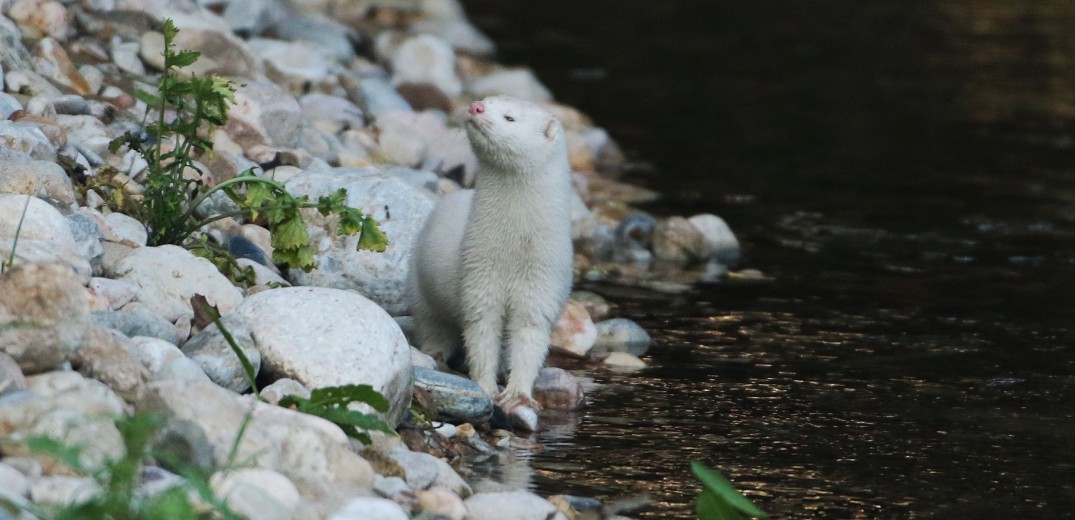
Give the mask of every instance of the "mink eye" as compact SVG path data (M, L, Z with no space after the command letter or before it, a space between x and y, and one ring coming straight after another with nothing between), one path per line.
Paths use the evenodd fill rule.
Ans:
M505 115L504 118L506 121L511 122L515 122L515 119L512 117L508 115Z

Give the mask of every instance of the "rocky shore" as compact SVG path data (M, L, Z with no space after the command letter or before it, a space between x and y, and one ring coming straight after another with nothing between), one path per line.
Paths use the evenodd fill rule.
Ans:
M630 207L656 194L615 180L628 163L609 135L576 109L558 103L529 70L496 64L493 44L468 22L456 0L71 0L0 0L0 256L5 262L0 288L0 518L33 518L23 508L78 503L101 493L99 482L26 447L30 439L45 436L81 449L79 461L91 469L123 455L126 443L115 418L150 413L165 420L154 442L211 473L212 492L234 512L252 519L497 519L595 518L600 502L564 497L544 498L502 482L464 477L472 461L504 456L530 441L489 425L493 405L477 386L409 346L404 289L411 244L439 195L470 186L476 163L460 125L468 102L491 94L508 94L542 103L558 114L567 132L577 197L572 215L577 280L610 280L675 291L696 280L718 280L739 262L739 244L725 222L713 214L659 219ZM227 76L239 84L226 123L207 136L214 146L197 157L200 183L222 183L249 169L283 183L292 195L314 198L347 189L347 204L375 217L390 243L384 253L356 249L357 237L336 235L337 222L310 209L305 220L317 268L307 272L240 258L258 276L252 287L238 288L209 261L174 245L150 246L144 223L118 210L120 197L143 197L148 164L135 151L109 149L113 139L145 127L147 108L134 91L154 84L163 67L162 21L167 17L178 27L177 47L202 52L189 72ZM553 358L592 368L638 369L651 340L636 323L612 316L609 303L596 293L576 291L553 334ZM349 384L369 384L389 400L382 418L400 431L397 436L374 433L370 444L355 441L334 423L275 404L288 395L309 397L312 389ZM584 383L560 367L544 368L534 393L547 410L573 410L585 405ZM254 258L272 258L272 233L257 223L228 217L203 230L204 235L241 237L257 249ZM259 400L241 364L217 326L199 324L190 300L205 295L258 374ZM167 464L150 464L141 469L139 493L152 496L184 482ZM227 199L202 211L226 213Z

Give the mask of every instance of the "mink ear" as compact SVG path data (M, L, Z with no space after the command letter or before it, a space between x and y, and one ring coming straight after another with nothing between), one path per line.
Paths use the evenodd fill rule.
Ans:
M545 128L544 133L545 138L549 141L554 141L558 136L560 132L561 127L557 119L553 118L549 118Z

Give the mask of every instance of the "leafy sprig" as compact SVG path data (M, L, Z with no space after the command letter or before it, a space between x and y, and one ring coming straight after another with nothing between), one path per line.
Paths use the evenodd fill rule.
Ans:
M387 238L373 218L345 204L346 191L342 190L312 203L307 196L295 197L289 194L283 185L271 179L257 176L249 170L230 180L211 186L204 184L195 156L213 148L209 137L209 128L226 124L228 103L234 103L235 81L215 76L181 76L179 69L193 65L201 55L198 51L176 49L174 41L178 31L172 20L165 20L162 31L164 40L164 70L156 85L156 93L137 89L136 96L155 112L155 120L145 125L144 133L137 134L129 132L111 142L110 149L113 153L124 147L139 153L149 165L145 181L146 190L140 202L122 198L126 209L148 226L150 245L175 244L196 249L219 265L230 265L214 257L227 254L222 250L214 250L191 237L205 225L222 218L244 217L252 221L263 219L272 234L273 261L308 271L316 267L301 209L316 209L323 215L338 215L340 234L360 234L356 248L383 252L387 246ZM222 190L239 206L239 211L197 219L194 211L214 193ZM198 173L190 180L183 175L189 172Z
M368 445L371 441L368 431L379 431L394 435L394 430L376 415L364 413L350 408L350 403L359 402L367 404L379 412L387 412L389 405L387 399L369 385L343 385L314 389L309 399L291 395L280 400L280 406L292 407L301 412L321 417L338 425L346 434Z

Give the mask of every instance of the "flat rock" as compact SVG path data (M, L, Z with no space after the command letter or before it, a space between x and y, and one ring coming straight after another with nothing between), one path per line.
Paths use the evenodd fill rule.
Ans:
M181 339L180 333L176 326L154 313L144 308L135 307L130 309L117 311L93 311L92 318L94 323L103 327L114 329L129 337L143 336L157 338L168 342L174 345L178 345Z
M105 266L106 271L111 271L112 278L128 281L140 287L134 302L140 303L148 310L172 323L193 318L193 311L190 305L190 298L196 294L205 295L210 304L216 305L222 314L232 311L242 300L242 292L220 273L210 261L196 256L179 246L166 245L162 246L138 248L118 261L113 267Z
M491 398L473 381L467 378L420 367L414 367L415 386L430 393L437 411L437 420L458 424L470 422L475 423L482 423L489 419L493 411L493 403Z

